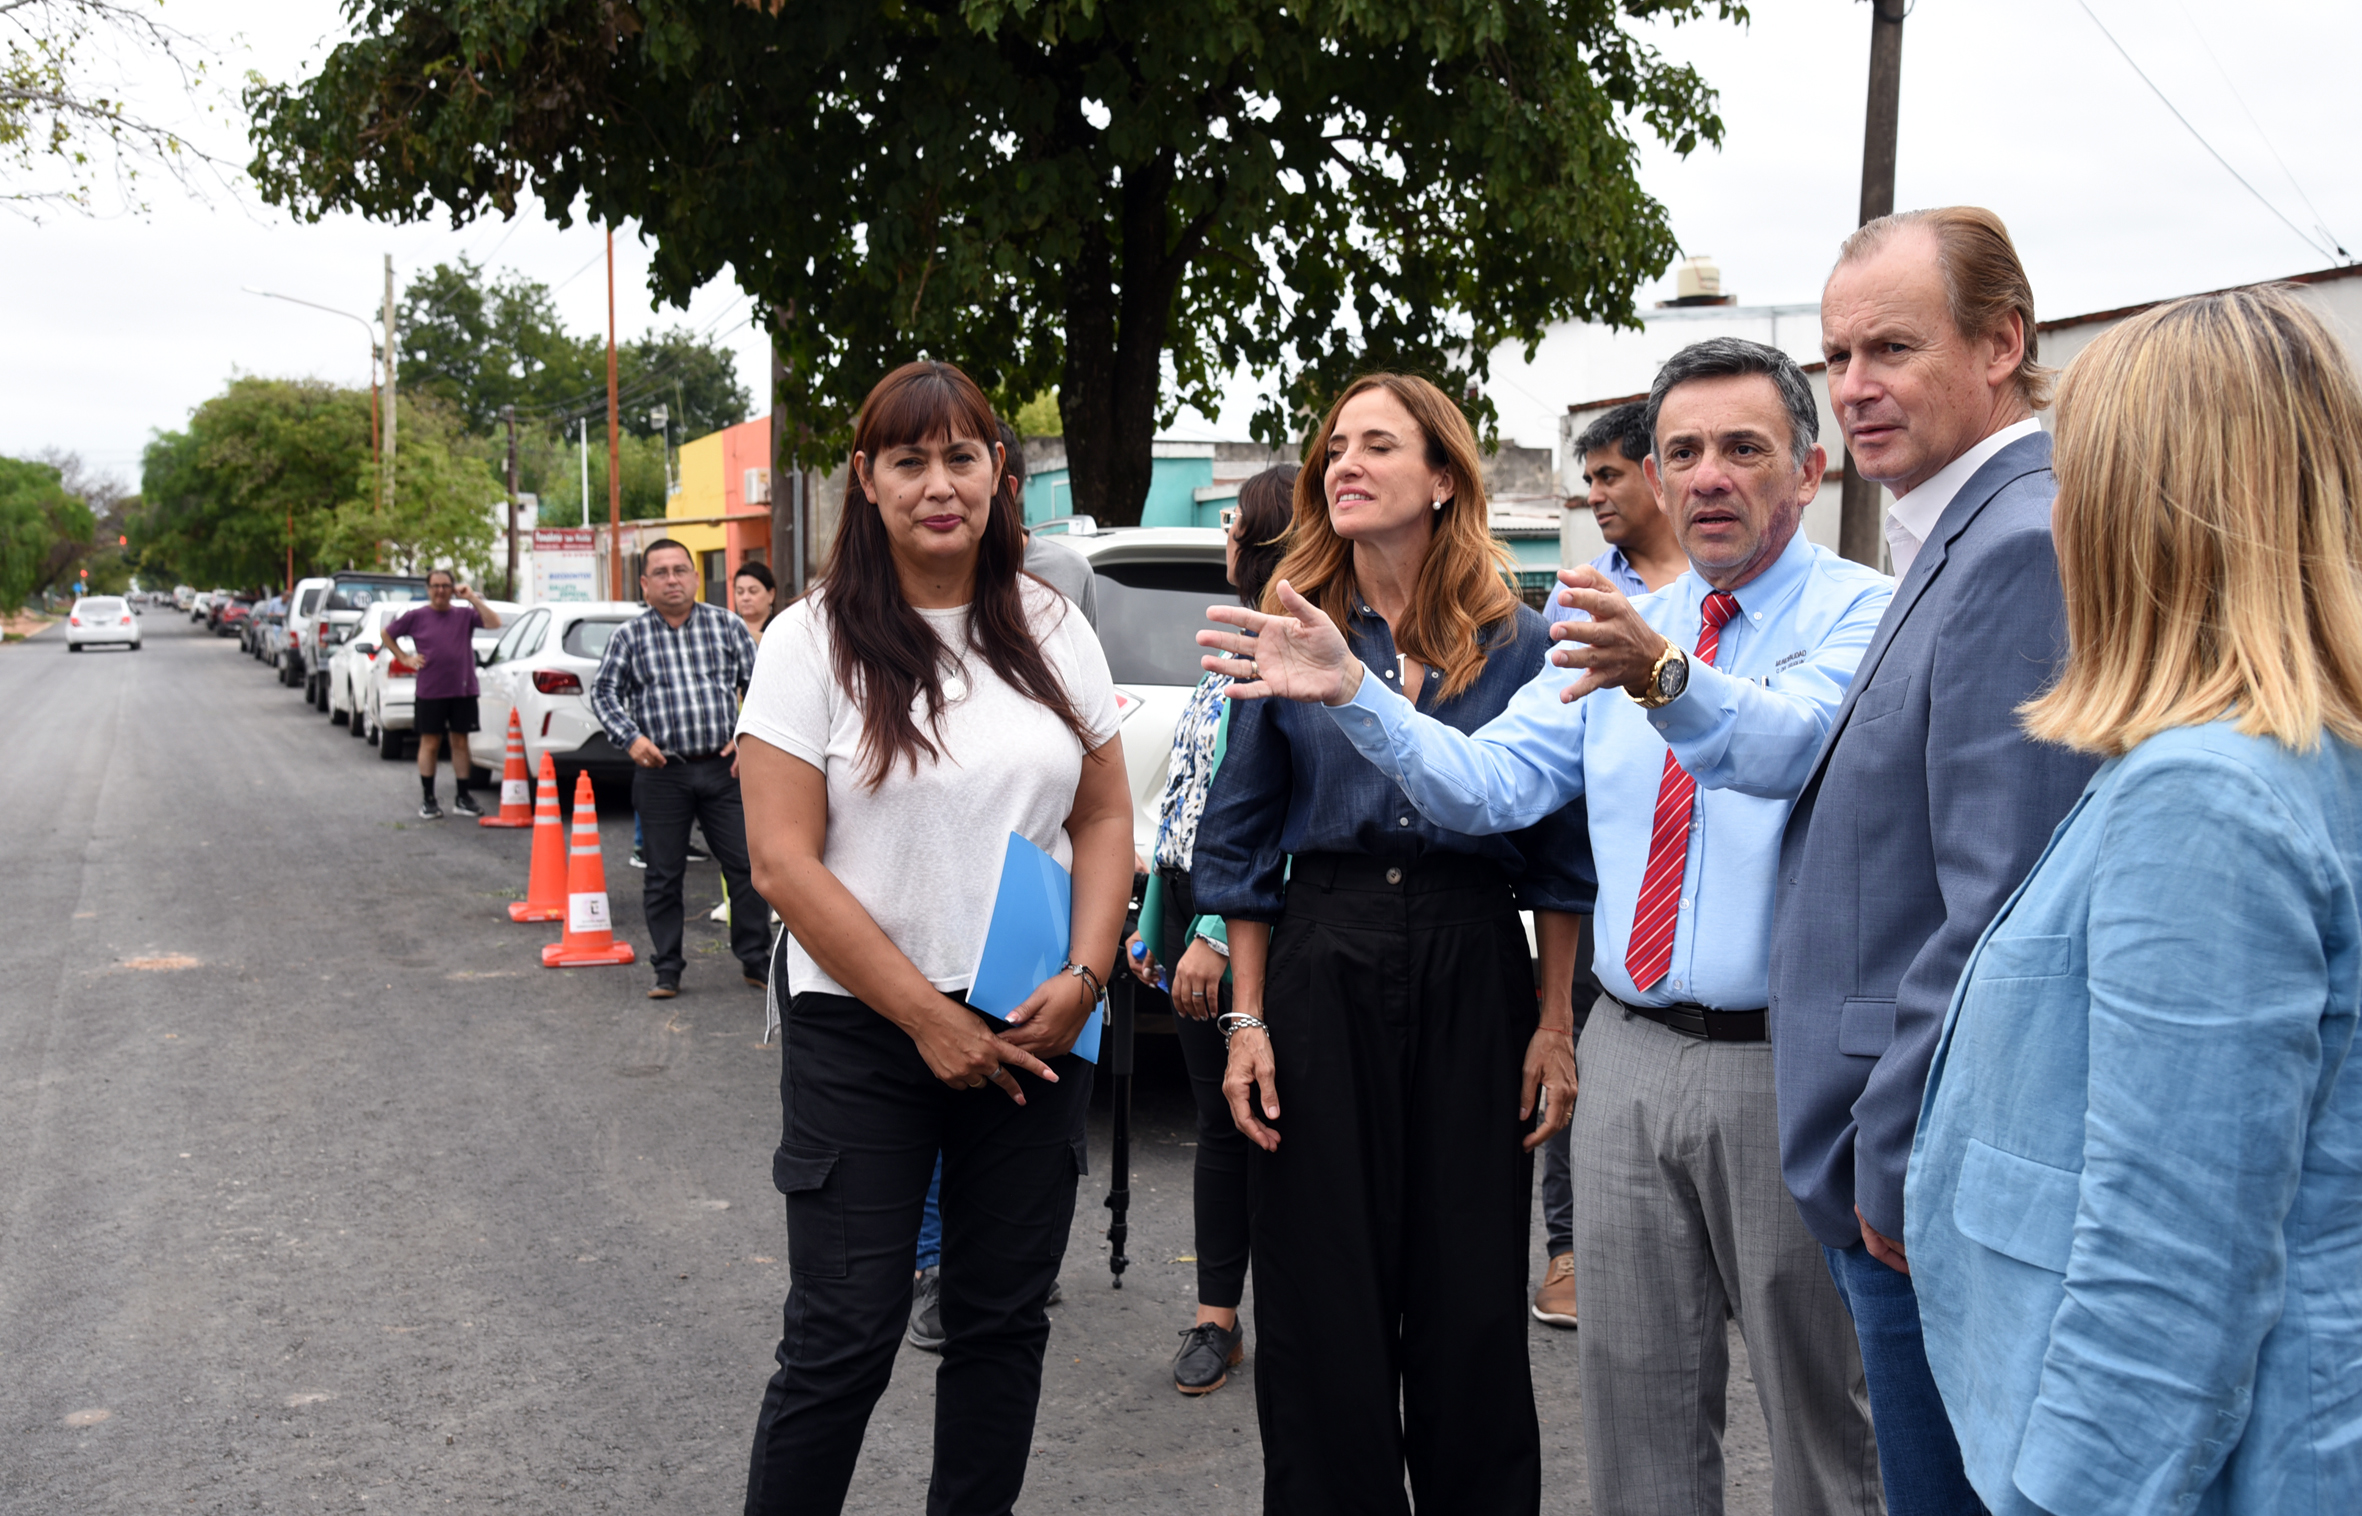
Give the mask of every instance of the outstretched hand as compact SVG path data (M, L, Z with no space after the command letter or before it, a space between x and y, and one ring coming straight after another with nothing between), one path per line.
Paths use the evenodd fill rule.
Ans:
M1560 691L1561 702L1572 702L1611 685L1637 694L1644 686L1669 641L1647 624L1630 600L1596 569L1586 565L1557 574L1564 587L1556 595L1557 602L1585 612L1589 619L1563 621L1551 627L1549 636L1561 645L1548 655L1557 666L1584 670L1584 676Z
M1225 692L1232 699L1255 699L1269 696L1334 705L1346 704L1358 689L1362 666L1331 619L1282 580L1274 588L1288 615L1273 615L1236 606L1210 606L1208 618L1245 630L1241 632L1202 630L1195 637L1200 646L1223 650L1200 658L1203 669L1228 675L1235 681Z

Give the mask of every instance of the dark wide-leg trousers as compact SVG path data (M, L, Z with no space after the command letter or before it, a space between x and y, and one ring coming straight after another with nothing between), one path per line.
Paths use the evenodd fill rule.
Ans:
M745 1504L747 1516L832 1515L843 1508L871 1412L888 1381L912 1304L914 1249L936 1155L942 1154L942 1315L946 1339L936 1377L934 1468L926 1508L930 1516L998 1516L1011 1510L1024 1482L1049 1327L1044 1304L1065 1252L1084 1147L1093 1066L1071 1054L1049 1061L1059 1083L1016 1072L1028 1104L1019 1107L997 1086L955 1091L934 1078L909 1037L887 1019L847 996L796 994L784 1022L782 1089L785 1136L774 1159L774 1180L785 1194L791 1279L777 1361L758 1419Z
M1409 1512L1531 1516L1540 1509L1540 1443L1528 1369L1526 1301L1532 1170L1518 1113L1521 1062L1539 1019L1527 949L1508 885L1493 865L1453 854L1408 861L1309 854L1295 859L1285 913L1273 934L1264 996L1281 1111L1278 1152L1254 1158L1252 1188L1258 1415L1265 1457L1265 1511L1276 1516L1380 1516Z

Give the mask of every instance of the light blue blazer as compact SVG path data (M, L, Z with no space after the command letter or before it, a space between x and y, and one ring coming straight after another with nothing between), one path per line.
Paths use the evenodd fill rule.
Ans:
M2362 1510L2362 1068L2349 1069L2362 990L2362 752L2328 737L2309 755L2217 725L2172 730L2103 765L1971 958L1938 1042L1907 1176L1906 1236L1930 1365L1958 1435L1969 1479L1994 1513L2353 1513Z

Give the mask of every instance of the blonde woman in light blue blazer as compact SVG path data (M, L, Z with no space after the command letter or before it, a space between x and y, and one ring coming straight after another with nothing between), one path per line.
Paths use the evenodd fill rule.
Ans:
M1995 1513L2351 1513L2362 1508L2362 1070L2351 1067L2362 978L2362 402L2350 359L2297 292L2282 287L2183 300L2126 321L2076 359L2059 395L2055 526L2072 649L2058 686L2026 708L2031 733L2105 759L2031 874L1974 953L1951 1007L1929 1081L1907 1184L1907 1239L1932 1367L1977 1492Z

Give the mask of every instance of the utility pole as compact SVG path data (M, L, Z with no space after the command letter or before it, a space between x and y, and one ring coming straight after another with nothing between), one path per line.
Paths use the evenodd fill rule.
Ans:
M1873 17L1863 156L1859 224L1865 224L1894 212L1902 35L1910 0L1870 0ZM1881 560L1882 531L1879 518L1882 489L1877 483L1861 476L1849 452L1842 489L1839 548L1843 557L1875 568Z
M381 524L390 525L396 502L395 476L397 457L398 383L398 352L394 273L391 255L384 255L383 323L384 327L384 390L380 488Z
M507 432L507 459L506 463L507 515L506 600L517 601L516 587L518 556L517 533L517 469L515 407L511 404L503 406L502 410Z
M617 354L615 336L614 275L612 228L606 234L607 295L609 332L607 350L610 524L610 599L623 601L623 572L620 527L619 415Z

